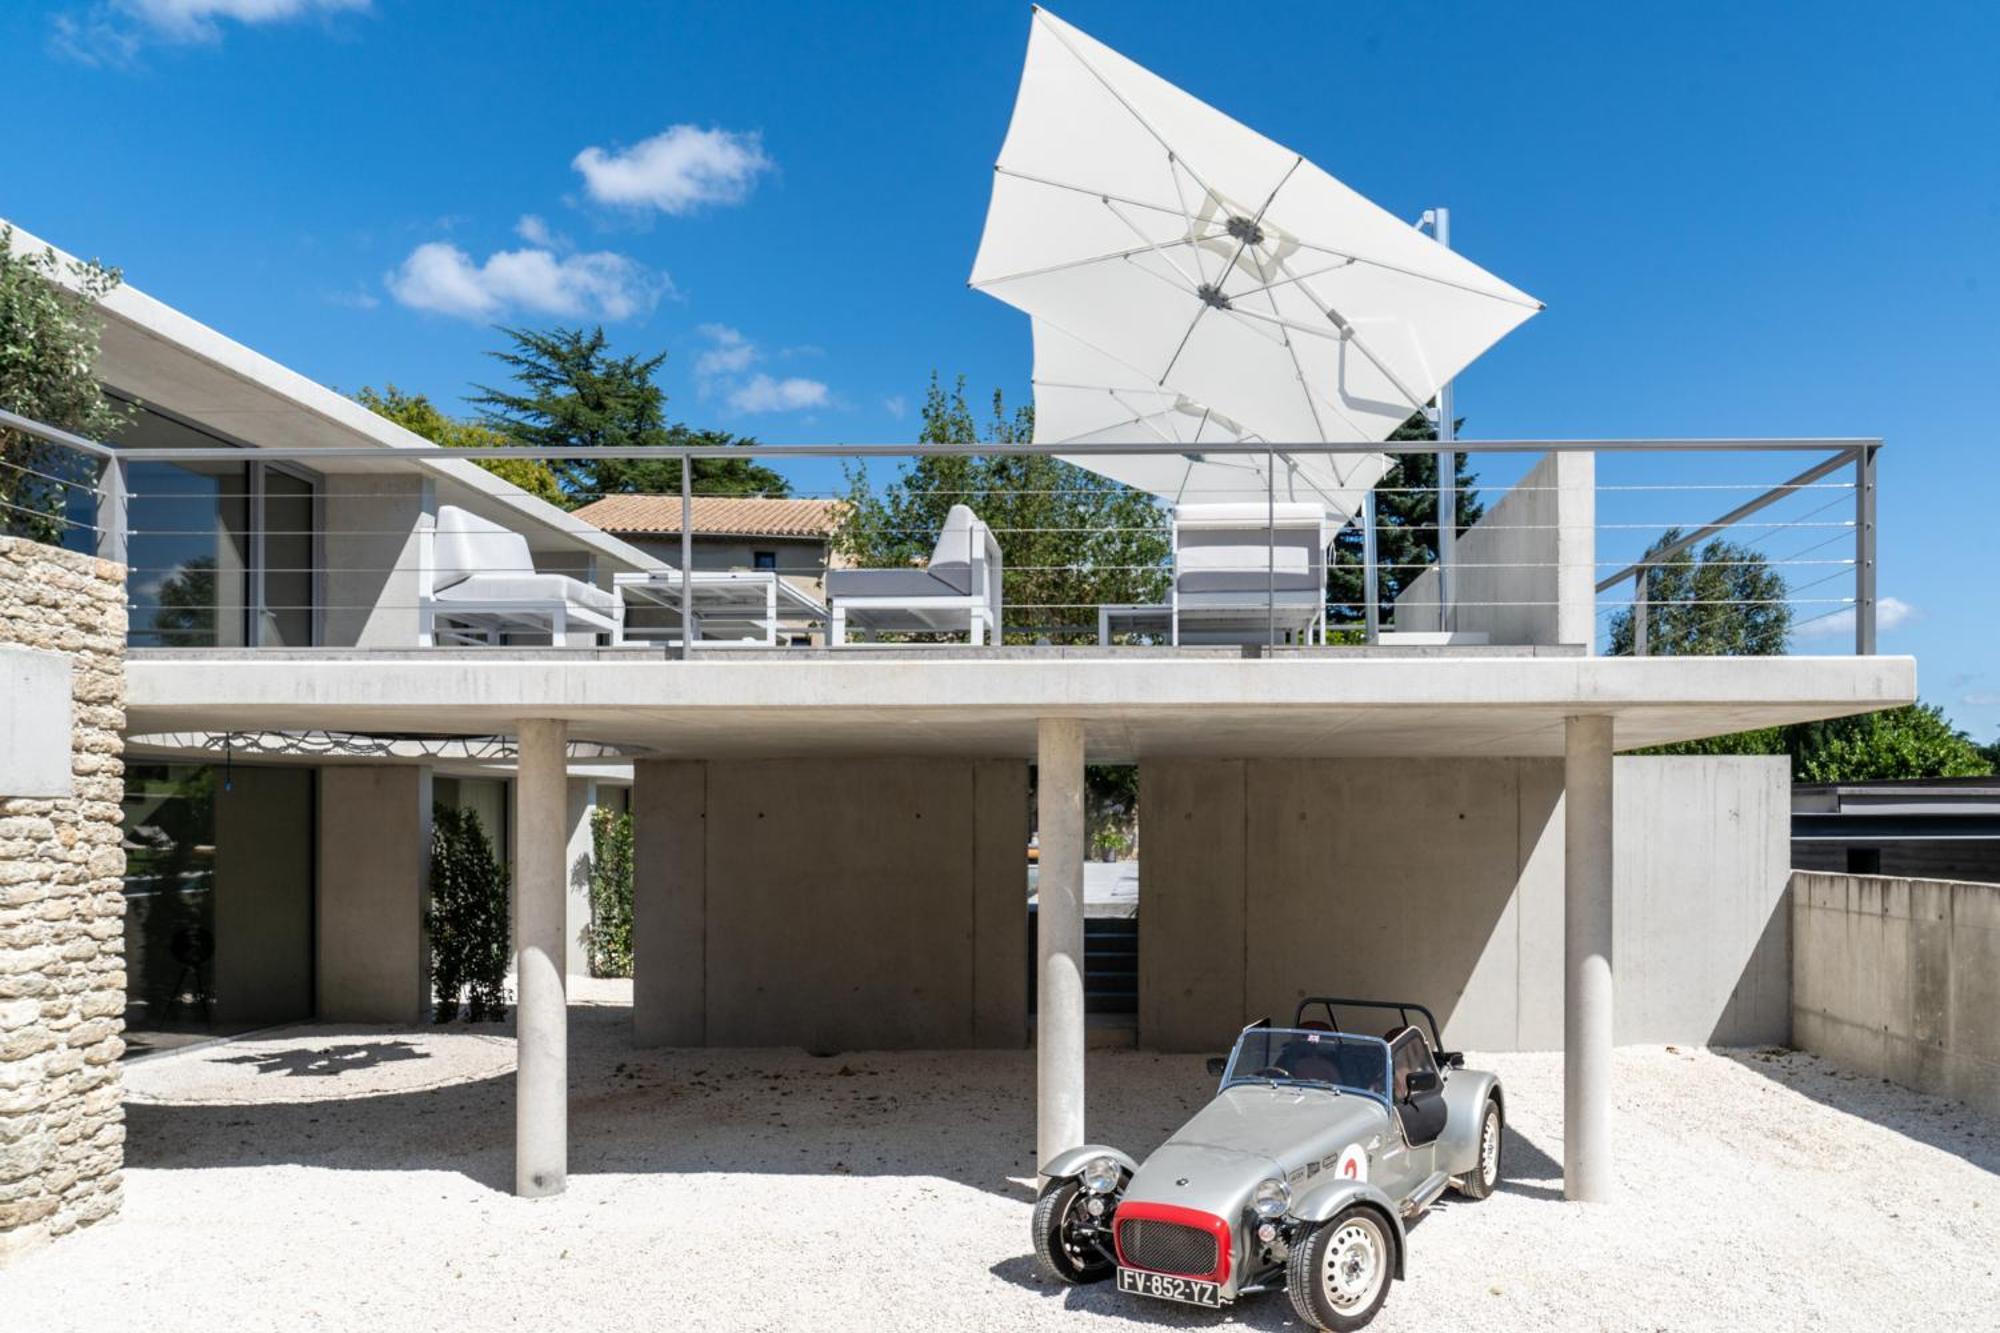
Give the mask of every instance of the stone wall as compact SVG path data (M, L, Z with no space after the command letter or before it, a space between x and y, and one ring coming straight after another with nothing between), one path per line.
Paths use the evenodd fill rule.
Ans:
M120 813L123 785L125 591L122 566L19 539L0 537L0 642L69 654L73 669L72 794L62 798L0 798L0 1260L115 1213L120 1204L124 1136L119 1065L125 991Z
M1798 871L1792 877L1794 956L1792 999L1794 1044L1859 1074L1959 1100L2000 1118L2000 885Z

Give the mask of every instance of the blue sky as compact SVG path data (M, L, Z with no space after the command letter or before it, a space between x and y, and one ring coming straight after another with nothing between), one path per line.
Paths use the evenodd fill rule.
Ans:
M903 440L932 368L1023 395L1030 363L1026 318L964 287L1029 28L1026 4L534 4L500 0L58 0L0 12L17 131L0 159L0 213L65 248L122 265L136 285L313 377L347 390L391 381L454 405L469 381L491 378L492 323L604 319L620 347L671 352L664 377L677 417L782 441ZM2000 372L2000 79L2000 7L1985 5L1313 4L1230 11L1211 5L1075 0L1060 15L1316 162L1399 215L1448 204L1459 249L1549 305L1460 379L1459 408L1479 436L1883 435L1881 593L1896 600L1881 646L1921 657L1923 692L1984 741L2000 732L1989 398ZM1788 459L1717 465L1683 457L1603 476L1694 484L1783 479ZM1620 519L1699 522L1738 497L1691 490L1621 498ZM1817 528L1772 534L1774 556L1809 545ZM1806 636L1801 650L1838 651L1837 635Z

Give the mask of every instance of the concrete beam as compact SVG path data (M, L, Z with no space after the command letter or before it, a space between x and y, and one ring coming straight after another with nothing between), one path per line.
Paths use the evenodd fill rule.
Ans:
M1567 720L1564 780L1565 833L1564 1190L1567 1199L1583 1202L1607 1202L1611 1192L1611 1062L1614 1037L1613 983L1614 885L1613 722L1608 716L1577 716Z
M1038 1005L1036 1031L1038 1099L1037 1160L1040 1164L1085 1141L1085 1015L1083 864L1085 849L1084 770L1084 724L1071 718L1044 718L1039 722L1037 788L1040 853L1038 880Z
M543 1197L566 1189L567 1031L564 948L567 830L566 724L558 720L524 719L517 724L518 752L516 795L517 862L515 880L517 1000L516 1144L515 1193L523 1197Z

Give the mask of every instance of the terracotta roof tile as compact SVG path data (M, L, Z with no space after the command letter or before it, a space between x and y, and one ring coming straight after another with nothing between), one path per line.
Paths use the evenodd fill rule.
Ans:
M824 499L696 497L692 500L694 532L701 535L824 538L837 529L843 505L841 501ZM611 495L575 510L576 516L609 533L676 535L681 532L681 498L677 495Z

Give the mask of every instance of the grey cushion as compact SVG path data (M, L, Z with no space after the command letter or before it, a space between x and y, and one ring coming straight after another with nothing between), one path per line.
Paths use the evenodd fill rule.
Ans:
M955 584L936 577L928 570L898 569L829 570L826 576L825 589L829 601L845 597L932 597L969 595L969 578L965 577L966 566L960 565L961 581Z
M614 594L564 575L550 574L480 574L471 575L436 593L436 599L443 603L460 602L475 610L480 602L566 602L608 616L613 614L616 603Z
M1217 570L1188 572L1181 574L1177 582L1178 589L1182 594L1227 593L1263 594L1272 589L1279 593L1311 592L1321 586L1319 579L1312 573L1301 574L1280 569L1274 577L1263 570Z

